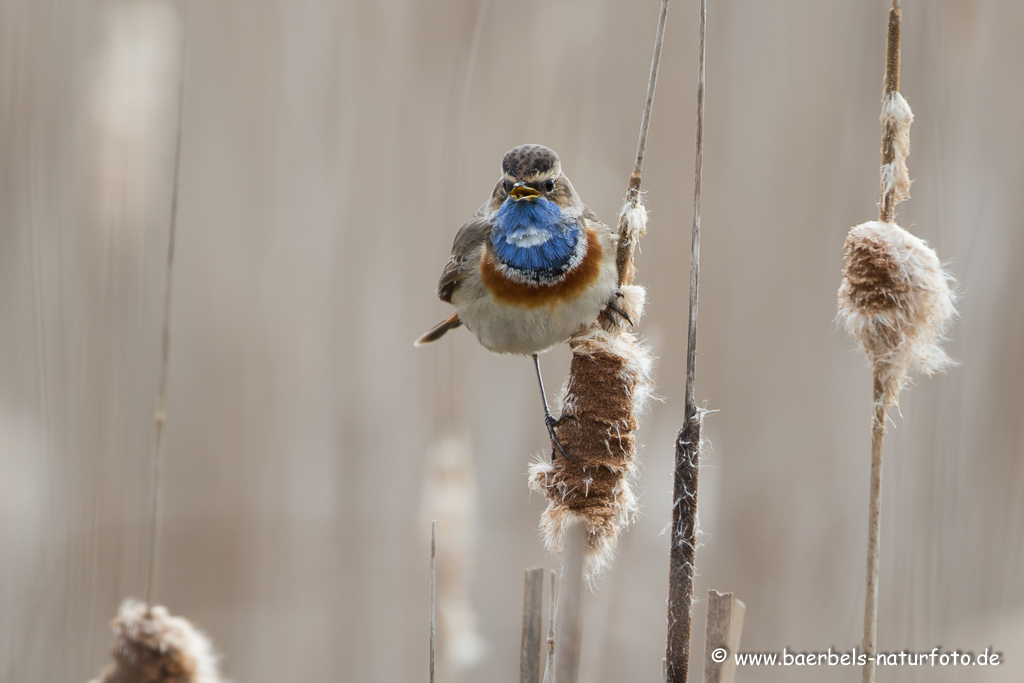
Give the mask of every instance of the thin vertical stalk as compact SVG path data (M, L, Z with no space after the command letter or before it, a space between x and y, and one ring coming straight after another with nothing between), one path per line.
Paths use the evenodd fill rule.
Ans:
M541 566L525 569L520 661L520 683L540 683L541 671L540 648L543 620L542 602L543 594L544 570Z
M876 360L873 375L873 396L874 414L872 424L872 442L869 498L868 540L864 626L862 649L867 658L862 669L862 683L875 683L875 664L874 657L876 653L880 559L880 528L882 457L886 415L889 407L880 372L879 364ZM902 16L898 1L894 0L889 13L887 33L885 81L884 97L888 98L899 91L901 58L900 49ZM895 208L901 197L895 183L883 183L879 205L879 220L889 223L895 219ZM897 126L887 121L883 126L882 155L882 169L893 163L896 157Z
M669 0L662 0L657 28L644 110L642 116L635 165L634 170L630 178L628 199L632 200L639 192L641 180L641 174L649 126L655 93L666 24Z
M701 0L700 7L696 139L693 216L691 238L689 311L684 416L684 424L676 439L668 610L668 626L665 675L668 683L685 683L688 674L692 612L698 481L702 415L694 399L699 272L701 211L700 203L702 174L706 23L706 0Z
M547 648L547 655L544 672L543 683L553 683L554 671L555 643L556 645L555 628L555 617L557 604L556 591L556 580L555 571L551 569L550 574L549 620L548 633L546 642Z
M901 53L900 49L902 16L898 1L894 0L889 15L887 37L885 87L884 92L885 96L889 96L899 91L900 77ZM895 217L895 208L901 197L894 183L887 188L883 184L879 206L879 220L883 222L892 222ZM883 126L882 155L882 168L894 161L896 154L896 143L897 130L894 125Z
M873 683L875 679L875 662L877 630L878 583L880 560L880 523L881 501L882 452L886 416L889 406L885 398L884 389L877 367L873 373L873 391L874 413L872 424L872 441L869 506L865 612L862 651L867 657L862 672L862 683Z
M435 683L436 638L436 520L433 520L431 526L430 582L430 640L429 663L429 679L430 683Z
M656 89L668 12L669 0L662 0L660 10L644 108L642 116L634 168L628 183L625 206L636 207L642 203L640 195L643 160L645 155L649 127ZM635 274L633 258L635 248L642 231L631 230L624 209L619 220L618 230L620 239L617 251L616 262L620 286L632 284Z
M581 640L581 604L584 562L584 554L587 532L585 522L581 519L572 523L566 534L564 560L556 621L556 648L554 666L554 683L577 683L579 672Z
M188 51L188 12L186 3L183 15L182 45L181 52L172 193L170 210L168 247L166 267L164 311L161 350L161 367L155 414L155 431L152 452L150 498L150 543L145 588L145 600L147 607L147 616L151 616L152 600L154 590L156 558L159 546L159 521L161 506L161 472L164 430L166 422L166 409L170 351L170 332L174 259L176 238L185 94L185 87Z

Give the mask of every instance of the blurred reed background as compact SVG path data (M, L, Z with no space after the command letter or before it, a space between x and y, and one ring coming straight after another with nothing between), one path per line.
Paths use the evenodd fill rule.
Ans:
M527 141L553 146L580 194L608 223L615 219L632 165L658 2L217 0L192 4L174 298L163 516L155 599L210 633L233 680L415 681L426 678L429 519L438 517L439 571L449 571L450 614L441 635L442 682L515 680L523 567L555 562L543 553L536 526L545 502L526 488L526 464L547 446L529 359L491 356L463 331L421 350L411 341L448 313L433 291L456 229L487 197L506 149ZM8 0L0 4L0 681L85 681L107 662L109 624L121 599L144 590L151 440L158 369L182 11L169 0L106 1ZM734 591L747 605L744 651L850 649L861 641L871 376L854 342L836 327L835 306L846 230L876 215L886 1L709 2L698 396L718 411L704 422L712 446L701 479L697 596L709 587ZM1014 0L906 0L904 7L903 92L916 112L910 160L913 199L899 207L899 222L929 241L958 277L963 297L949 350L962 366L909 390L886 442L879 650L1002 650L1006 665L987 670L891 668L889 681L1020 681L1024 670L1024 228L1023 41L1024 6ZM587 596L582 681L658 681L663 657L672 444L682 416L696 61L696 2L672 2L644 177L652 219L637 264L651 302L641 330L653 343L660 396L640 430L643 516L623 538L615 565ZM739 681L851 681L860 670L828 668L740 669ZM569 354L562 348L542 358L551 387L567 373ZM704 607L696 605L696 658L702 657Z

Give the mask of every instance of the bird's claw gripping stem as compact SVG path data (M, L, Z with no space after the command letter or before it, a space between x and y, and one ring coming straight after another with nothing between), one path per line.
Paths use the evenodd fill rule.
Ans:
M635 325L634 324L629 315L619 306L618 306L614 300L607 303L605 309L601 312L612 322L609 310L617 314L631 326ZM614 295L616 299L625 297L621 291L616 291Z
M573 458L570 457L556 436L554 429L561 423L561 419L557 420L551 415L546 399L539 363L539 357L537 353L531 354L534 362L541 394L546 426L551 440L556 445L557 449L568 461L573 462ZM552 460L554 460L554 449L552 452Z
M562 419L555 419L550 413L546 411L545 422L551 440L555 445L560 453L570 462L575 461L567 453L555 434L554 429L562 423Z

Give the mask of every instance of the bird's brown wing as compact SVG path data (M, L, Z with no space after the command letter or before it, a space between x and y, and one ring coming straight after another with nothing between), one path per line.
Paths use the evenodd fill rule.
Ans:
M481 216L475 216L458 231L453 244L451 257L444 270L438 284L438 295L441 300L450 303L454 291L464 277L466 262L475 249L485 242L490 233L491 227Z

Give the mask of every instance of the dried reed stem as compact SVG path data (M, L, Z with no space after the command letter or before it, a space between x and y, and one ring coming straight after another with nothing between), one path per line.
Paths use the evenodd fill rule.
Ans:
M909 124L903 128L888 112L896 98L903 99L899 92L901 58L900 49L902 12L894 0L888 19L884 99L882 121L883 126L879 213L879 220L886 223L894 222L896 204L909 195L909 175L905 161L909 148ZM862 670L862 683L875 683L875 656L877 645L878 588L880 565L880 532L882 453L886 416L892 391L885 390L880 367L876 362L873 372L873 403L875 412L872 423L872 443L869 491L868 546L867 556L864 631L861 648L868 657ZM900 155L900 142L907 152Z
M555 636L555 618L557 602L556 591L556 575L554 570L550 570L550 577L549 619L548 634L546 641L547 649L547 654L543 679L543 683L552 683L554 674L555 645L556 641Z
M435 664L436 642L436 521L432 521L431 526L430 582L430 641L429 664L429 679L430 683L435 683Z
M640 187L640 179L646 146L648 131L653 105L667 18L669 0L662 0L660 9L647 92L639 136L635 165L630 184L630 189L633 194L638 194Z
M697 497L703 411L697 407L694 396L698 299L701 216L700 210L703 146L706 16L706 0L701 0L700 7L696 140L693 217L691 239L689 312L684 417L684 424L676 439L668 605L668 623L665 676L668 683L685 683L688 675L697 525Z
M625 205L635 210L643 205L640 193L642 168L646 147L649 126L653 105L667 18L669 0L662 0L661 4L644 109L642 116L635 163L628 185ZM630 230L626 218L628 212L625 206L619 220L619 231L620 239L617 251L617 264L620 286L632 284L635 276L635 269L633 263L633 256L637 241L643 233L637 230ZM646 221L646 211L644 211L644 224Z
M159 539L159 519L161 504L161 488L160 483L164 429L166 420L167 383L169 367L171 314L173 270L177 223L184 108L185 100L185 85L188 50L188 12L186 3L184 12L180 68L176 133L166 272L164 311L161 350L161 367L155 415L155 430L151 469L150 514L150 543L145 588L145 601L148 611L152 609L155 570ZM151 616L151 612L147 611L147 616Z
M901 56L900 52L901 22L902 15L897 2L893 2L888 21L885 84L883 103L882 166L880 188L879 220L883 222L893 222L896 204L909 197L910 181L905 159L909 153L909 120L905 124L900 118L913 118L905 101L899 92Z
M704 673L703 683L734 683L737 665L735 655L739 648L745 614L745 606L743 602L736 599L731 592L721 593L709 588L708 593L705 644ZM713 655L720 647L726 650L726 658L720 661Z
M872 657L876 654L878 587L880 560L879 542L880 538L881 488L882 466L882 449L886 416L889 406L880 374L877 369L873 374L873 389L874 415L872 425L872 446L870 480L865 610L862 649L863 653L869 656L862 671L862 679L864 683L872 683L875 679L875 664Z
M584 553L588 534L585 523L581 520L575 520L566 532L565 551L555 626L556 632L556 645L554 665L554 683L577 683L579 671L581 640L581 603L584 566Z
M525 569L520 662L520 683L541 683L541 670L540 647L542 633L543 613L542 606L544 570L541 566Z

